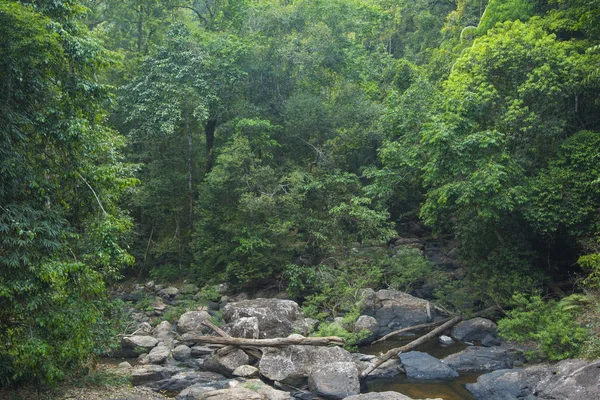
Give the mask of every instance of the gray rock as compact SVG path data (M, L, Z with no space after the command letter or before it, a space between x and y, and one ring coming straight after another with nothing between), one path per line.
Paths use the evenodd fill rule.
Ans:
M250 378L257 377L258 377L259 373L259 372L258 368L248 365L243 365L238 367L233 371L232 375L236 377Z
M205 311L190 311L181 315L178 322L177 326L177 330L180 334L191 333L201 333L207 331L207 328L201 323L204 321L210 320L210 315Z
M516 365L522 365L525 360L522 352L511 348L497 347L485 347L471 346L460 352L450 355L443 359L443 362L459 372L486 372L503 369L508 369L512 368Z
M156 338L149 336L136 335L132 336L124 336L122 339L122 344L124 347L128 347L135 348L133 347L144 348L149 350L156 346L159 342Z
M393 331L407 327L431 322L427 312L428 302L410 295L406 293L394 290L382 290L375 292L371 289L366 289L361 292L361 299L364 309L364 314L374 317L378 323L377 336L382 336ZM441 316L434 307L429 308L432 319L439 319Z
M118 364L118 368L125 370L128 370L132 368L132 365L128 362L125 361Z
M297 303L290 300L274 299L259 299L249 300L226 304L223 308L223 319L228 324L245 317L256 317L258 321L258 326L260 333L260 338L268 338L287 337L290 333L299 332L303 334L308 334L308 325L305 321L302 313Z
M190 358L191 358L191 354L192 352L191 348L185 345L179 345L172 350L172 355L175 360L180 361L184 361Z
M455 370L438 359L426 353L417 351L412 351L405 353L401 353L399 357L404 367L408 378L422 380L445 380L457 378L459 375Z
M173 287L168 287L158 291L158 295L164 298L175 298L178 294L179 296L179 291L177 288Z
M438 339L438 342L443 346L449 346L455 343L455 341L450 337L445 335L441 335Z
M176 368L171 368L163 366L157 365L147 365L145 366L133 368L131 376L132 380L132 385L137 386L146 383L166 379L180 371Z
M413 399L397 392L388 391L388 392L371 393L355 395L347 397L345 400L411 400Z
M261 375L268 379L294 385L303 381L309 374L313 367L334 362L352 362L353 358L351 354L342 348L336 347L324 347L293 345L280 348L264 348L262 357L259 364L259 368Z
M496 333L497 327L495 323L487 319L478 317L465 321L461 322L454 327L451 332L451 336L458 341L481 341L489 334Z
M353 330L354 332L358 332L366 330L373 334L377 332L379 325L377 321L374 317L365 315L361 315L357 320L354 325Z
M223 330L229 334L234 337L243 338L258 339L260 334L258 320L256 317L243 317L231 323L224 326Z
M320 396L331 399L343 399L349 396L360 393L360 384L358 374L358 370L355 363L351 362L334 362L318 366L312 369L308 378L309 390L314 393Z
M583 360L574 359L572 360L564 360L552 366L544 365L533 366L525 369L505 370L500 370L481 375L475 384L466 385L467 389L472 393L477 400L510 400L515 399L538 400L553 400L557 399L574 400L585 400L600 399L600 360L591 363Z
M145 358L144 363L155 364L162 364L166 361L170 354L170 349L166 346L162 345L158 345L151 350L149 354Z
M215 353L205 361L203 365L204 369L222 374L228 376L232 376L234 370L241 366L250 364L249 356L243 351L239 349L237 349L221 357Z

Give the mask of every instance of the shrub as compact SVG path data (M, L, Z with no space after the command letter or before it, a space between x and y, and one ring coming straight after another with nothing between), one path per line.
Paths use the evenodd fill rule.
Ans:
M589 333L587 329L583 328L577 323L575 318L580 310L579 305L575 302L579 299L575 296L567 297L558 302L553 300L545 301L539 296L526 297L520 293L512 297L515 308L507 313L508 317L499 321L498 330L502 337L519 342L535 341L540 352L547 358L552 361L580 356Z

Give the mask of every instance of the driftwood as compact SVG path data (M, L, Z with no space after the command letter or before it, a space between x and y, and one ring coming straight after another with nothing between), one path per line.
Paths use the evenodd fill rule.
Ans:
M291 345L329 346L330 345L343 346L345 343L343 339L338 337L317 337L295 338L252 339L228 337L202 336L196 335L190 335L185 337L185 342L216 344L240 346L267 347L277 347Z
M449 318L438 321L424 324L416 325L400 329L392 332L373 342L372 345L386 340L393 336L406 332L434 327L438 326L450 320ZM475 313L470 317L472 318L479 317L488 313L489 313L501 310L499 306L493 306Z
M423 344L447 330L463 320L463 316L458 316L448 320L447 320L440 326L426 334L403 346L391 349L376 359L373 364L363 371L360 377L363 379L367 377L371 372L396 355L400 353L410 351L422 344ZM476 313L471 317L476 317L491 312L500 310L499 306L494 306ZM414 327L404 328L405 330L412 330L417 329L418 326L412 326ZM392 334L401 333L397 331Z

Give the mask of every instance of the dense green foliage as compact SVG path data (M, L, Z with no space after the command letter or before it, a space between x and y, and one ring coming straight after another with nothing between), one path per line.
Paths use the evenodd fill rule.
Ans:
M124 236L131 224L117 204L125 189L135 183L131 169L120 159L119 150L124 144L122 138L107 127L102 105L106 93L93 77L107 61L105 51L90 36L83 22L83 8L77 2L55 3L5 1L0 4L0 32L3 41L0 50L0 192L0 385L29 380L53 383L85 362L93 351L104 346L101 339L114 341L114 333L102 318L110 313L110 305L104 297L104 281L119 278L121 268L134 262L124 249Z
M183 0L5 1L0 2L0 347L1 386L27 380L53 383L84 363L91 353L106 347L112 328L105 318L116 310L106 300L105 283L118 279L124 271L166 280L187 278L202 286L228 281L238 288L277 285L304 302L307 312L325 318L353 310L361 289L388 287L409 291L428 284L440 303L458 309L485 303L510 304L515 292L535 296L549 283L576 276L590 296L600 289L600 11L598 0L423 1L357 0ZM592 345L561 342L576 316L595 315L587 305L577 309L535 298L518 303L503 328L512 338L537 340L548 358L572 356ZM452 238L465 273L464 281L436 269L415 249L386 250L383 246L406 226L423 220L434 235Z

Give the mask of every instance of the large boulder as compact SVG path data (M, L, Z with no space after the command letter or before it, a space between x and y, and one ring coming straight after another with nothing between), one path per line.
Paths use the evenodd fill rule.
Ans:
M228 376L232 376L234 371L241 366L250 364L250 358L243 350L237 349L222 356L215 353L203 363L203 368L206 370L216 372Z
M343 399L351 395L360 394L360 385L357 366L352 362L332 362L332 363L316 366L310 373L308 380L309 390L314 393L320 396L331 399Z
M489 334L494 334L497 329L497 325L493 322L487 319L478 317L465 321L463 321L454 326L451 332L451 336L458 341L481 341Z
M225 305L223 309L223 319L227 323L226 327L230 327L232 323L242 318L247 318L254 317L257 319L260 338L269 338L286 337L291 334L299 332L306 334L309 328L297 303L290 300L257 298L253 300L245 300Z
M538 399L543 400L565 399L572 400L588 400L600 398L600 360L591 363L586 360L564 360L552 366L544 365L533 366L525 369L505 370L500 370L481 375L475 384L466 385L467 389L473 394L476 400Z
M207 331L207 327L202 324L205 320L206 321L210 320L210 315L205 311L188 311L180 316L177 326L177 330L180 334L193 333L201 333Z
M292 345L281 348L264 348L262 357L259 364L259 368L261 375L268 379L294 385L303 382L308 376L314 367L335 362L353 362L353 358L351 354L345 350L339 347L326 347L312 346Z
M525 359L521 351L515 349L502 347L486 347L470 346L458 353L453 354L443 359L444 362L458 372L462 373L467 372L487 372L502 369L508 369L522 365Z
M404 367L408 378L420 380L445 380L457 378L459 375L455 370L438 359L426 353L417 351L410 351L412 352L402 353L398 355Z
M443 317L434 308L429 306L429 302L396 290L381 290L376 292L371 289L364 289L361 294L361 302L364 309L364 314L376 318L378 325L377 336L382 336L396 330L416 325L427 323Z

